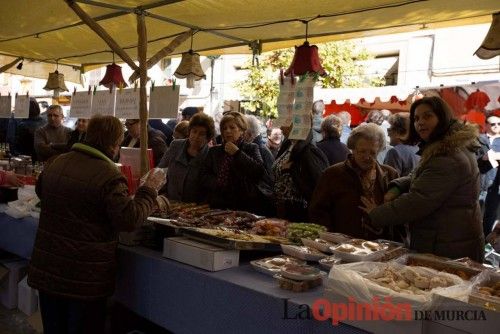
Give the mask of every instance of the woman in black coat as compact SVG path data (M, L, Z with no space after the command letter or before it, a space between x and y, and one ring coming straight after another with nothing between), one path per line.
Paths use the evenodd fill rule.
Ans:
M288 138L284 141L279 151L273 167L274 181L274 195L276 203L276 212L278 217L298 222L304 222L308 220L308 205L317 182L321 174L328 166L328 159L321 150L312 143L313 135L311 131L305 140L291 140ZM283 134L288 137L291 127L282 127Z
M258 186L265 172L262 158L257 145L252 143L245 143L242 138L247 128L247 124L243 115L237 112L229 112L221 119L220 128L223 144L210 148L205 163L202 180L209 197L210 206L224 209L245 210L259 213L263 197Z
M335 164L341 162L345 161L350 153L350 151L346 145L340 141L343 129L343 125L341 119L334 115L330 115L323 120L320 128L323 139L317 143L317 147L325 154L328 159L330 166Z

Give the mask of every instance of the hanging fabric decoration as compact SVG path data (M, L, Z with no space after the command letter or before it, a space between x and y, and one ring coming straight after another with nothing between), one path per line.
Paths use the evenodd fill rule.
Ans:
M113 55L113 63L109 65L106 66L106 71L104 76L100 82L99 81L99 85L103 85L107 88L111 88L114 86L124 88L122 87L127 87L127 84L124 79L122 73L121 66L117 65L114 58L114 52Z
M192 48L193 42L193 33L191 36L191 47L189 51L182 54L181 62L180 63L174 74L177 78L183 79L186 78L187 80L187 88L194 88L194 81L198 81L206 78L200 63L200 55L194 52Z
M287 70L285 71L285 75L290 75L293 70L294 75L303 75L307 73L315 73L321 76L326 76L327 74L323 67L322 68L321 61L319 56L318 47L315 45L309 45L309 42L307 41L308 35L308 21L303 21L304 24L306 24L306 33L305 37L306 41L300 46L295 46L295 53L291 64Z
M58 64L56 61L56 68L55 72L49 73L49 76L46 84L44 88L46 90L54 90L54 97L58 97L60 91L69 91L65 84L64 79L64 74L58 72Z

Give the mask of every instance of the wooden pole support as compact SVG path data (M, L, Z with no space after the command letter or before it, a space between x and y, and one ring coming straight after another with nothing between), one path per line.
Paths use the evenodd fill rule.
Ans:
M73 0L65 0L69 7L79 16L81 20L91 28L97 35L103 39L110 48L125 62L134 70L138 70L138 67L130 57L106 31L94 20Z
M147 34L144 14L142 13L137 14L138 51L139 68L140 80L140 127L141 131L140 138L141 160L141 175L146 174L149 170L149 160L147 155L148 141L148 121L147 98L146 83L147 85L147 69L146 65L147 59Z
M24 58L20 57L18 57L13 61L1 67L0 68L0 73L2 73L6 71L15 65Z
M176 48L191 36L192 32L193 31L189 30L179 35L173 40L165 47L159 51L146 62L147 69L149 69L161 60L161 59L174 52ZM138 70L135 70L133 74L129 78L129 82L134 82L139 76Z

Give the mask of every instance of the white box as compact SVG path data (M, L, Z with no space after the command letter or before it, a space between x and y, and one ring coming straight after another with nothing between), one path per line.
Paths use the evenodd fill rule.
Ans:
M25 276L28 266L28 260L19 260L21 261L3 262L2 261L2 265L9 270L8 277L1 282L0 289L0 301L2 305L9 309L17 308L18 304L18 284L21 279Z
M163 256L167 258L171 259L210 271L217 271L238 266L239 264L239 250L230 250L206 244L183 237L172 237L170 238L165 238L164 241Z
M28 286L27 281L27 275L18 285L18 309L24 313L29 316L36 312L38 309L38 291Z

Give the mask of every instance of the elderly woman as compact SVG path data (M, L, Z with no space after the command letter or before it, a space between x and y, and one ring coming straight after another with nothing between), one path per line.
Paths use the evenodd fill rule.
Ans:
M400 112L390 116L388 121L390 125L388 129L388 135L390 139L390 144L393 146L387 153L384 160L384 164L388 165L396 169L401 177L406 176L414 169L420 159L420 158L417 154L418 147L406 144L409 132L409 113L405 112Z
M322 150L327 157L330 165L332 165L345 160L350 152L347 146L340 141L340 139L343 129L343 125L342 120L338 117L334 115L330 115L323 120L320 127L323 140L322 140L317 143L317 147Z
M283 134L286 138L281 147L273 167L274 181L274 194L276 205L276 211L279 218L287 219L292 221L303 222L308 221L308 217L307 212L313 191L321 174L328 166L328 160L324 154L313 142L313 130L310 131L308 137L304 140L292 140L288 138L293 126L288 127L282 127Z
M248 126L244 136L244 140L248 143L254 143L259 146L259 151L263 160L266 170L270 175L272 172L272 165L275 159L271 152L267 147L262 138L261 133L262 123L256 116L250 115L245 115Z
M205 189L209 195L209 201L211 206L220 208L244 210L258 212L261 207L262 195L257 185L266 171L257 144L243 142L243 136L248 127L244 115L238 112L227 112L220 121L220 128L223 144L210 148L205 163L202 180Z
M476 158L473 152L477 145L477 131L473 126L460 123L453 118L453 114L446 102L437 97L425 97L412 104L410 111L410 130L409 141L420 144L421 160L412 175L395 180L391 185L391 189L385 196L386 203L382 205L367 198L363 199L364 209L369 215L373 225L378 227L409 223L410 233L410 247L419 252L429 253L452 258L468 257L481 263L484 256L484 239L481 221L481 213L478 202L480 178Z
M329 167L322 175L313 194L312 201L309 209L310 221L326 226L330 231L343 233L356 238L361 238L369 240L380 238L393 237L381 228L373 228L367 223L368 217L360 208L362 196L369 198L379 205L383 203L384 195L388 189L389 182L398 176L396 171L391 167L379 164L376 159L378 153L386 146L385 134L377 124L363 124L353 130L348 139L348 147L353 151L345 161Z
M190 118L188 129L188 138L175 140L174 139L157 167L168 168L167 175L166 192L169 199L187 202L202 202L205 198L201 186L200 173L208 153L208 142L213 138L215 131L214 122L211 117L203 113L198 113Z

